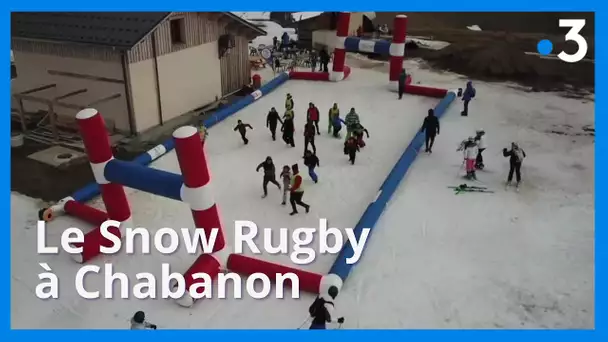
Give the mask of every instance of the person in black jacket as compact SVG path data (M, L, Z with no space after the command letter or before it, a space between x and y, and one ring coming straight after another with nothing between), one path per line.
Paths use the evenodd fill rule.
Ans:
M288 117L283 120L281 131L283 132L283 136L282 137L284 142L292 147L295 147L294 135L295 129L294 122L292 117Z
M328 68L328 64L330 60L330 57L326 49L324 47L320 52L319 54L319 58L322 66L322 70L319 71L325 72L329 72Z
M405 68L401 70L398 81L398 98L401 100L405 90L407 76Z
M520 148L517 143L513 142L511 145L511 149L503 148L503 157L509 157L509 165L510 167L507 181L506 186L512 185L511 184L514 172L515 174L517 183L515 184L518 189L521 182L521 166L526 155L523 149Z
M267 195L267 187L268 183L272 183L277 186L280 191L281 185L277 182L276 177L275 166L271 157L269 155L265 160L265 161L259 164L256 169L256 172L260 172L259 171L262 167L264 171L263 182L263 189L264 193L262 197L264 199Z
M432 149L435 139L436 135L439 135L440 127L438 118L434 114L434 110L429 108L428 112L428 116L425 118L420 132L425 132L425 145L426 147L425 152L432 153Z
M248 144L249 140L246 137L246 130L247 128L252 129L254 128L249 124L244 123L240 120L237 121L237 126L234 127L234 131L238 131L239 132L244 143L244 144Z
M335 306L333 302L337 296L339 292L338 288L335 286L330 286L326 294L318 296L309 308L309 314L312 320L309 330L322 330L326 329L326 323L333 323L344 324L344 316L334 320L332 316Z
M275 107L272 107L267 116L266 126L268 127L271 133L273 141L274 140L276 140L276 134L277 122L283 123L278 112L276 111Z
M320 165L318 157L312 152L308 150L306 150L304 156L304 165L308 167L308 171L309 175L314 182L314 183L318 183L318 176L315 172L315 168Z
M317 132L313 121L309 119L308 119L306 125L305 123L304 131L303 136L304 134L304 151L305 155L308 149L308 145L310 144L313 150L313 154L317 155L316 154L315 137Z

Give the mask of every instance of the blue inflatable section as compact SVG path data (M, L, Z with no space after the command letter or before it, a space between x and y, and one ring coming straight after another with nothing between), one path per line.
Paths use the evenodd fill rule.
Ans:
M377 198L367 208L357 224L354 228L354 234L358 240L361 236L363 231L366 227L370 229L370 236L386 205L411 166L424 142L424 133L419 132L413 139L393 168L381 186ZM331 268L328 274L335 274L345 281L355 264L348 264L346 260L354 255L354 251L350 243L345 244ZM440 119L445 113L447 109L456 97L453 92L448 92L446 96L438 103L434 110L436 116Z
M114 159L107 164L104 171L104 176L111 182L120 184L135 189L176 200L181 201L181 190L183 182L182 176L177 174L127 162Z
M267 83L258 90L259 92L253 93L234 103L213 113L208 119L204 121L204 125L209 128L218 123L254 102L265 95L269 93L287 81L290 76L286 73L282 73ZM94 198L100 194L99 187L96 183L91 183L74 192L70 197L79 202L84 203ZM152 155L150 151L140 155L130 162L141 166L145 166L149 164L153 161ZM172 138L161 144L165 150L163 154L171 151L174 147L174 142Z
M345 50L349 52L354 52L373 53L385 56L389 55L390 47L391 42L382 40L378 41L356 38L358 37L347 37L345 40ZM362 47L368 47L363 49Z

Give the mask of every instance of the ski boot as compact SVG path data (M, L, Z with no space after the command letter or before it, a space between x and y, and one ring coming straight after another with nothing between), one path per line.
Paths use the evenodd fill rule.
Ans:
M483 170L485 166L483 163L479 163L475 165L476 169L481 170Z

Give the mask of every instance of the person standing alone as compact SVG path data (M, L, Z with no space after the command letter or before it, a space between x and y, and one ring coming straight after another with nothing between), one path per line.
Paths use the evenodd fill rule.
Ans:
M427 117L424 119L422 127L420 131L425 133L425 148L426 146L425 152L432 153L432 149L435 139L436 135L439 135L440 127L438 118L434 114L434 110L429 108Z

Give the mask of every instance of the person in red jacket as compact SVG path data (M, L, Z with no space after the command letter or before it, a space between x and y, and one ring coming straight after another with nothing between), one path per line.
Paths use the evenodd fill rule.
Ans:
M313 150L313 154L317 155L316 154L315 137L317 133L314 126L313 121L309 119L306 124L304 128L304 155L308 149L308 145L310 144Z
M308 213L310 209L310 205L306 204L302 200L304 192L303 185L303 181L302 177L299 173L299 169L298 164L293 164L292 167L293 176L291 180L290 189L290 203L293 211L289 214L292 216L298 213L297 209L296 204L300 206L305 208L306 213Z
M316 128L316 131L318 135L320 135L319 124L319 119L320 117L318 108L311 102L307 111L307 119L311 120Z

